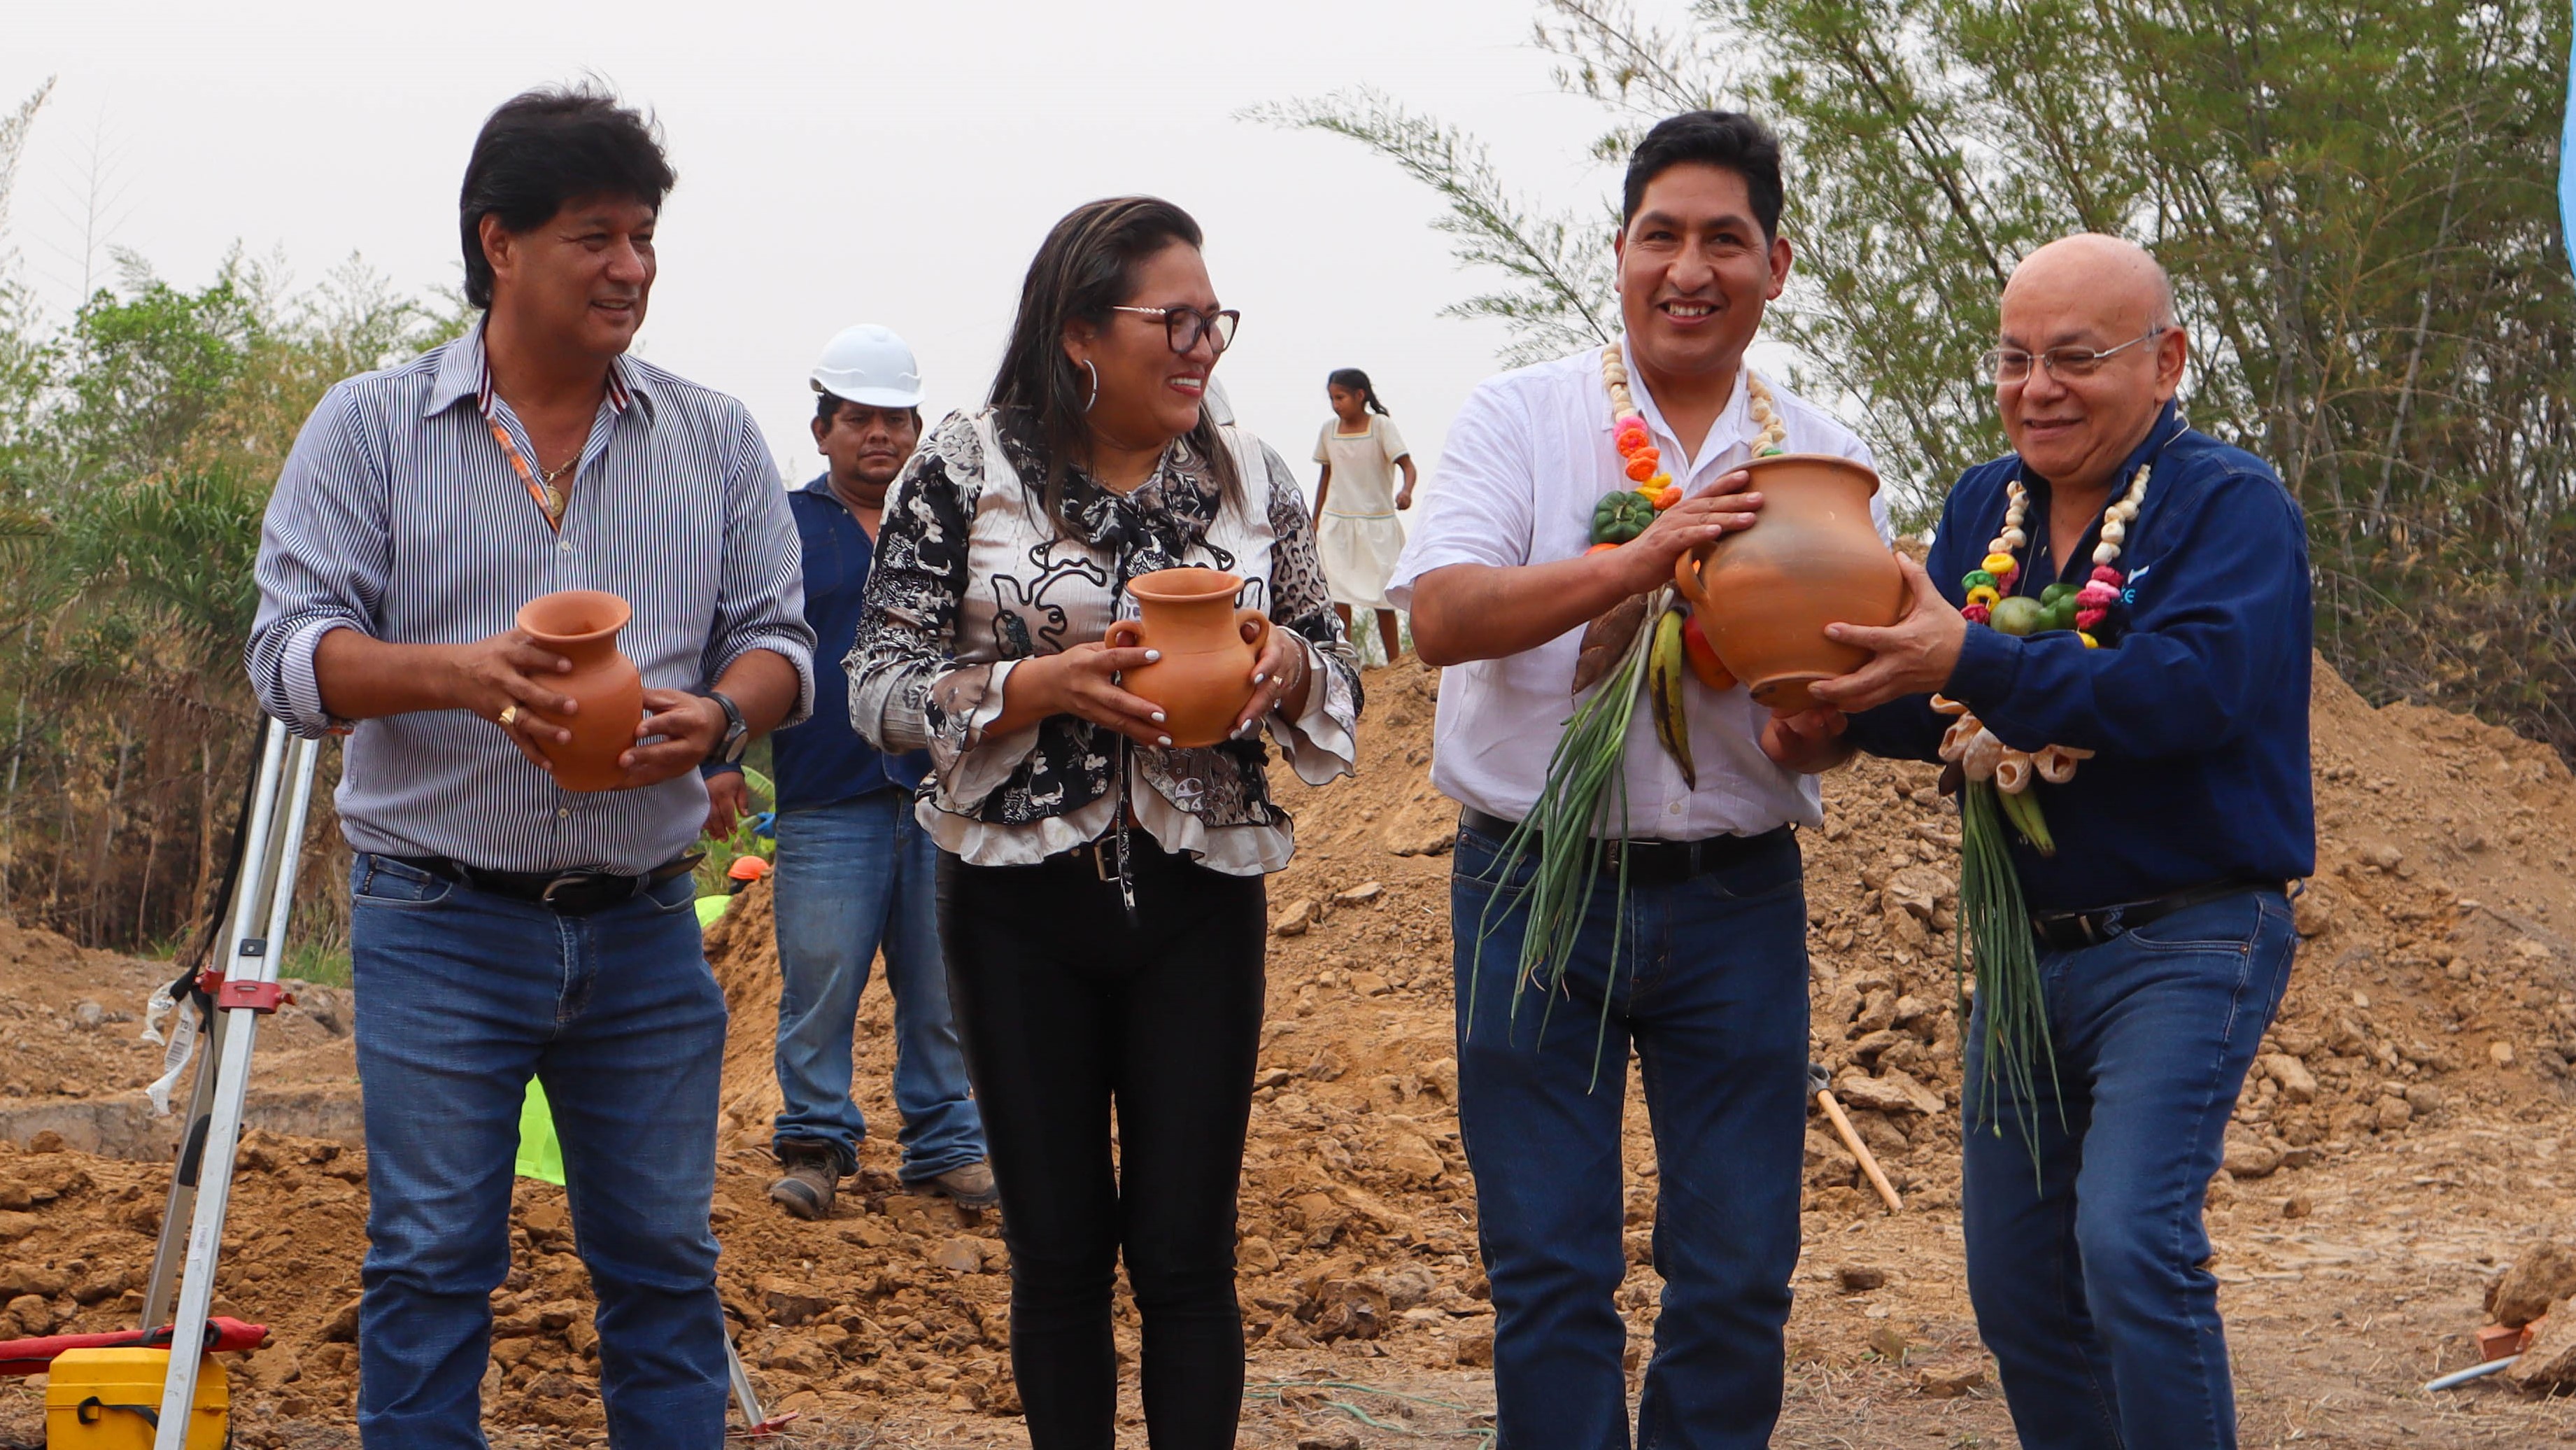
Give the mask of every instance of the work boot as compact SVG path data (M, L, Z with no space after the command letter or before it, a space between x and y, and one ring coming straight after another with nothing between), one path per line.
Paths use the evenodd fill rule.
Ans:
M927 1186L949 1197L961 1208L980 1211L998 1203L998 1192L993 1173L987 1161L978 1160L937 1175L927 1181Z
M787 1174L772 1185L768 1196L794 1217L805 1220L819 1220L830 1216L840 1170L837 1153L827 1145L784 1143L775 1150Z

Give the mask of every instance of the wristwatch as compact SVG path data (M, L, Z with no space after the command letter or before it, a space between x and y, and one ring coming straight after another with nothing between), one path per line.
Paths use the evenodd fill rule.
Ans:
M747 724L735 703L722 692L710 689L700 693L719 705L727 721L724 730L708 753L707 760L729 765L739 763L750 739Z

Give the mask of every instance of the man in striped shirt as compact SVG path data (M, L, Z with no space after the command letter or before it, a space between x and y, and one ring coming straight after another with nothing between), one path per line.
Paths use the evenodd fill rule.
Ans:
M476 1447L494 1291L508 1273L513 1146L525 1083L542 1079L564 1147L576 1238L597 1293L598 1365L613 1444L705 1448L722 1439L727 1376L709 1220L725 1008L700 948L688 849L707 813L698 765L811 710L812 662L794 528L765 443L742 405L627 356L655 275L652 229L673 177L649 122L604 94L575 90L522 94L493 113L474 146L459 210L469 299L486 313L473 332L402 366L335 385L306 425L272 497L257 568L263 598L246 659L264 706L304 735L349 730L337 803L354 858L352 946L372 1201L360 1323L359 1431L366 1446ZM644 711L616 789L578 794L555 784L537 747L569 736L540 717L575 713L553 681L570 666L515 626L516 609L538 595L575 587L617 593L634 611L617 643L644 676Z

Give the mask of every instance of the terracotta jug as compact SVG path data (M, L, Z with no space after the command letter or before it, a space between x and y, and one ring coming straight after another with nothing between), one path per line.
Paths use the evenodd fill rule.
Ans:
M1251 671L1268 641L1271 624L1266 614L1234 605L1243 581L1233 574L1196 567L1156 571L1130 580L1126 588L1139 604L1142 619L1113 621L1104 639L1114 648L1146 647L1162 652L1160 661L1123 673L1123 688L1163 708L1169 737L1177 747L1208 747L1225 741L1252 695ZM1260 628L1248 643L1240 627L1250 621Z
M1683 555L1676 564L1676 583L1726 670L1745 684L1756 703L1790 713L1812 707L1807 685L1850 672L1870 659L1867 651L1828 640L1822 627L1837 622L1875 626L1892 625L1902 610L1906 586L1893 554L1877 533L1870 511L1879 480L1871 468L1831 454L1787 454L1755 459L1746 466L1763 501L1755 526Z
M571 672L543 677L548 684L579 703L578 714L561 718L535 711L537 720L571 730L572 739L565 744L539 743L540 752L552 763L554 780L566 790L588 792L613 788L624 778L617 757L637 743L636 728L643 717L641 677L635 665L616 649L616 637L631 619L631 605L618 595L597 590L570 590L543 595L520 608L516 620L537 644L569 659Z

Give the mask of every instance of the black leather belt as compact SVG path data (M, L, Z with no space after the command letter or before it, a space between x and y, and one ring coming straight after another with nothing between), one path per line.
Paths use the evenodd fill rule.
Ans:
M582 916L620 905L673 878L691 872L703 858L703 853L692 852L663 864L642 875L621 875L590 869L550 873L491 872L443 857L390 856L386 857L439 878L463 884L481 892L541 904L561 915Z
M2051 950L2074 951L2107 942L2120 935L2186 909L2236 895L2254 892L2285 895L2286 885L2278 881L2231 880L2187 888L2163 896L2086 911L2032 913L2032 929L2040 945Z
M1606 843L1602 869L1605 874L1618 872L1624 856L1628 880L1634 884L1670 884L1738 865L1779 847L1792 836L1792 829L1785 825L1755 836L1725 835L1687 842L1641 839ZM1460 826L1499 842L1507 840L1518 825L1472 807L1461 807ZM1530 851L1536 855L1538 846L1534 832Z

